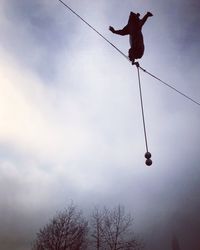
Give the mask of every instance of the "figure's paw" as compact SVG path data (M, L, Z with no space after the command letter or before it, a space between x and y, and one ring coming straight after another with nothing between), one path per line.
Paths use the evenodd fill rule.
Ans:
M109 30L114 33L115 29L111 26L109 26Z
M147 12L147 15L150 17L154 15L150 12Z

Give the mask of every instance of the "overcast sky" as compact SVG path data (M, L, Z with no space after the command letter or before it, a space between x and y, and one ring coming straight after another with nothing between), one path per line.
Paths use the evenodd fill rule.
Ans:
M46 223L56 212L62 210L71 200L86 211L96 205L104 205L111 207L121 204L134 215L136 233L143 237L148 250L170 250L172 235L177 235L182 250L200 250L199 234L200 230L200 181L200 107L164 86L143 72L141 74L149 149L152 154L153 166L147 167L144 163L145 148L136 69L108 44L65 8L56 0L1 0L0 5L0 219L0 249L5 250L27 250L35 236L36 231ZM159 1L123 0L65 0L68 4L127 55L129 47L129 40L127 36L123 37L112 34L108 29L109 25L119 29L126 25L130 11L140 12L142 16L149 10L155 15L147 21L143 28L145 44L145 53L140 62L141 66L198 101L200 101L200 64L199 60L200 46L200 3L196 0Z

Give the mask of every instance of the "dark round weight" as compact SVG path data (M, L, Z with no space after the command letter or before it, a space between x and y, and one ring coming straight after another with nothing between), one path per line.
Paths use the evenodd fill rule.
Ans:
M150 152L146 152L145 154L145 158L148 159L152 158L151 157L151 153Z
M152 160L151 159L147 159L145 163L147 166L151 166L152 164Z

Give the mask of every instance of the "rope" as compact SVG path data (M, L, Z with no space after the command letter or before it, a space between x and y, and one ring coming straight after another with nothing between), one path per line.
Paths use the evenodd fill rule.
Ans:
M174 87L165 82L151 73L146 70L140 66L139 67L140 69L151 76L152 77L156 79L162 83L166 86L170 88L186 98L196 104L200 106L200 103L196 101L187 95L180 91Z
M140 76L139 67L140 69L139 63L135 63L136 67L137 67L138 79L139 88L140 96L141 109L142 113L142 118L143 124L144 136L145 140L146 152L149 152L148 149L147 135L145 122L144 107L142 94L142 90Z
M120 49L119 49L104 36L97 30L85 20L76 12L65 3L61 0L57 0L67 8L82 21L90 28L102 38L108 43L116 50L125 58L129 61L128 55L127 57ZM178 93L189 100L196 104L200 106L200 103L196 101L187 95L177 89L169 84L165 82L160 79L143 68L139 65L138 67L143 71L148 74L152 77L156 79L162 83L166 86L170 88Z

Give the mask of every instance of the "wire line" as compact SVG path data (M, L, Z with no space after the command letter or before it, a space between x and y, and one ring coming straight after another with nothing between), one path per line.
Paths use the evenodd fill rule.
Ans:
M61 0L57 0L61 3L67 8L81 20L95 32L102 38L107 42L115 49L124 57L128 60L129 60L128 56L127 56L119 49L104 36L97 30L85 20L76 12L65 3Z
M187 95L180 91L174 87L170 85L156 76L146 70L140 66L139 67L140 69L151 76L152 77L156 79L162 83L166 86L170 88L186 98L196 104L200 106L200 103L196 101Z
M126 55L112 43L104 36L97 30L85 20L76 12L64 2L61 0L57 0L62 4L82 21L90 28L102 38L108 43L116 50L125 58L129 61L130 61L127 55ZM165 82L156 76L146 70L140 66L138 67L144 72L148 74L152 77L156 79L162 83L166 86L170 88L178 93L189 100L196 104L200 106L200 103L196 101L192 98L185 94L169 84Z

